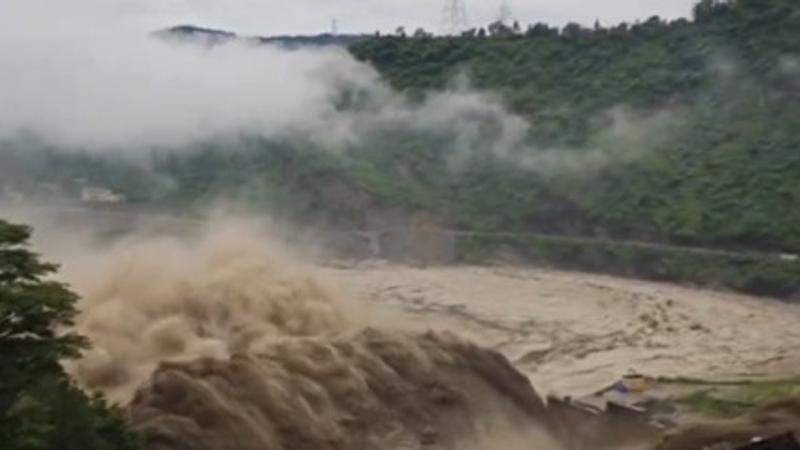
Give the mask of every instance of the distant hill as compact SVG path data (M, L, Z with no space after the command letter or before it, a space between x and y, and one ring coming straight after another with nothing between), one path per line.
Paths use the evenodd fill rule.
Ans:
M180 25L155 32L155 36L165 39L199 42L205 45L217 45L226 43L232 40L239 40L254 41L265 44L274 44L289 48L329 46L336 46L345 47L371 37L370 35L356 34L335 34L326 33L315 35L287 35L265 36L240 36L232 32L189 25Z
M190 25L181 25L157 31L153 33L154 36L162 39L192 42L200 42L207 45L219 45L239 38L235 33Z

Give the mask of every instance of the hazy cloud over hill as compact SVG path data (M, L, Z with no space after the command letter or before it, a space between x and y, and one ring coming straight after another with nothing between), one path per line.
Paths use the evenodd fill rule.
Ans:
M385 85L371 67L355 60L345 49L307 49L292 51L240 41L212 48L166 42L149 36L149 23L124 14L127 9L99 0L83 0L66 5L37 0L6 0L0 15L0 139L28 134L57 146L98 150L119 149L145 151L154 146L178 147L213 138L252 135L274 137L287 134L305 136L324 144L338 145L357 142L363 134L378 127L431 128L460 134L475 127L476 121L499 125L499 140L515 142L526 125L505 110L498 99L462 87L438 94L422 105L413 105ZM357 93L361 106L353 110L341 110L342 94Z
M43 0L5 0L0 7L0 140L28 134L55 146L100 151L118 150L143 154L155 147L183 147L206 140L247 135L271 138L300 136L334 150L349 145L357 145L380 129L396 129L447 135L455 155L467 155L484 150L504 158L518 159L517 150L524 148L530 124L507 109L498 95L471 90L468 80L455 80L449 89L429 95L425 102L413 103L388 87L373 68L357 61L342 48L288 50L241 41L211 48L201 45L184 45L153 38L149 33L158 26L153 17L167 18L190 5L180 1L160 3L144 1L76 0L68 4ZM583 154L578 161L564 161L559 150L523 160L525 167L581 167L605 162L609 155ZM614 127L622 123L635 131L646 124L618 114L613 117ZM198 0L195 11L211 14L220 4ZM235 0L225 14L230 14L247 5L245 0ZM290 14L292 6L276 9L275 14ZM342 104L355 102L357 107L342 108ZM608 135L618 141L621 137L612 132Z

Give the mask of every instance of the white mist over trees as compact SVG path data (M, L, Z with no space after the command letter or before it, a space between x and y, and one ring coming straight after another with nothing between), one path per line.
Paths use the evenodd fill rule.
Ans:
M244 135L274 137L300 134L331 148L358 141L363 134L381 125L452 130L456 135L474 134L475 123L487 120L500 126L501 139L507 144L524 134L525 123L506 112L497 99L462 88L436 95L429 103L413 106L382 83L371 66L356 61L346 50L338 48L285 50L274 46L260 46L244 41L213 47L182 45L157 39L135 22L95 14L83 3L43 14L39 8L26 2L12 1L3 8L11 11L0 16L0 81L0 140L29 135L53 146L101 151L148 151L154 147L180 147L210 139ZM342 101L346 98L358 98L359 108L342 111Z

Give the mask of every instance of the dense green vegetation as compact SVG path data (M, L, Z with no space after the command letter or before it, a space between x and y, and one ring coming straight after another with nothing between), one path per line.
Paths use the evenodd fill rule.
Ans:
M736 417L780 401L790 398L796 398L800 392L800 379L794 378L782 379L721 384L707 383L676 383L683 387L692 386L697 389L687 395L676 399L677 403L689 409L691 413L710 418L727 418Z
M392 86L419 105L454 87L454 80L466 78L475 90L495 93L507 108L531 125L526 135L503 152L493 152L493 123L481 123L465 152L462 137L453 131L397 127L376 129L358 143L331 153L310 142L254 139L201 144L188 151L156 152L150 168L105 158L19 150L18 146L5 143L8 175L35 173L16 182L17 187L51 178L76 190L74 179L124 192L132 202L149 207L192 209L222 197L238 199L257 210L274 210L298 220L354 227L365 227L364 210L389 204L430 212L454 228L486 232L516 232L561 236L540 242L517 242L519 251L539 261L561 266L720 286L787 297L799 292L800 263L778 254L800 254L800 108L800 4L795 0L703 0L696 6L693 18L667 22L655 17L640 23L588 28L573 23L559 30L540 23L526 28L497 23L453 37L435 37L426 32L354 38L349 48L354 56L373 65ZM772 254L766 257L668 252L605 242L636 241ZM477 255L508 241L483 239ZM579 238L596 238L605 244L587 244ZM342 108L358 108L358 101L344 102Z
M724 2L704 1L696 7L696 20L666 22L655 17L640 24L590 29L571 24L560 31L542 24L529 27L525 33L495 24L488 32L471 32L457 38L411 38L389 37L364 41L351 47L354 55L373 64L397 88L417 96L429 89L443 89L456 74L467 73L474 87L500 93L513 111L530 119L532 149L556 149L579 154L595 147L611 152L625 145L637 145L639 152L632 158L619 158L593 170L544 174L522 170L511 164L499 169L481 161L470 166L471 175L456 182L458 219L466 226L475 225L483 214L495 215L503 228L586 234L604 233L619 237L730 247L800 250L800 210L800 84L800 4L791 0L770 1L740 0ZM608 112L621 107L628 108L633 116L646 117L661 114L672 122L666 129L653 128L652 121L633 122L644 134L631 140L603 142L603 132L608 126ZM386 161L386 167L408 161ZM392 155L396 160L413 156Z
M111 407L99 396L89 397L71 381L60 364L62 360L76 357L88 345L84 338L66 330L77 313L75 308L76 296L60 283L49 281L47 277L56 270L56 266L43 262L26 248L30 232L28 228L0 221L0 450L125 450L138 448L136 436L127 429L121 411Z

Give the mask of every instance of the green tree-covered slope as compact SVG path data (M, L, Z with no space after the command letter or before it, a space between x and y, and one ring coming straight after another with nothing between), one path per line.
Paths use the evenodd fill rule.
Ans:
M612 113L624 107L630 117L661 118L671 122L667 130L651 127L647 120L634 122L632 131L642 134L630 142L610 141L611 159L604 165L576 172L523 170L510 163L478 161L470 166L469 176L455 176L452 195L456 218L461 224L523 230L603 235L711 246L792 251L800 248L800 139L800 3L790 0L734 0L726 2L704 1L696 6L695 20L662 21L656 17L640 24L588 29L573 24L559 30L536 24L523 32L499 24L455 38L415 38L387 37L360 42L351 48L354 55L372 64L397 88L415 95L444 87L458 74L466 73L474 87L499 93L512 110L531 121L530 147L576 154L596 147ZM614 158L614 146L637 145L635 157ZM480 221L487 216L494 217L487 224Z

